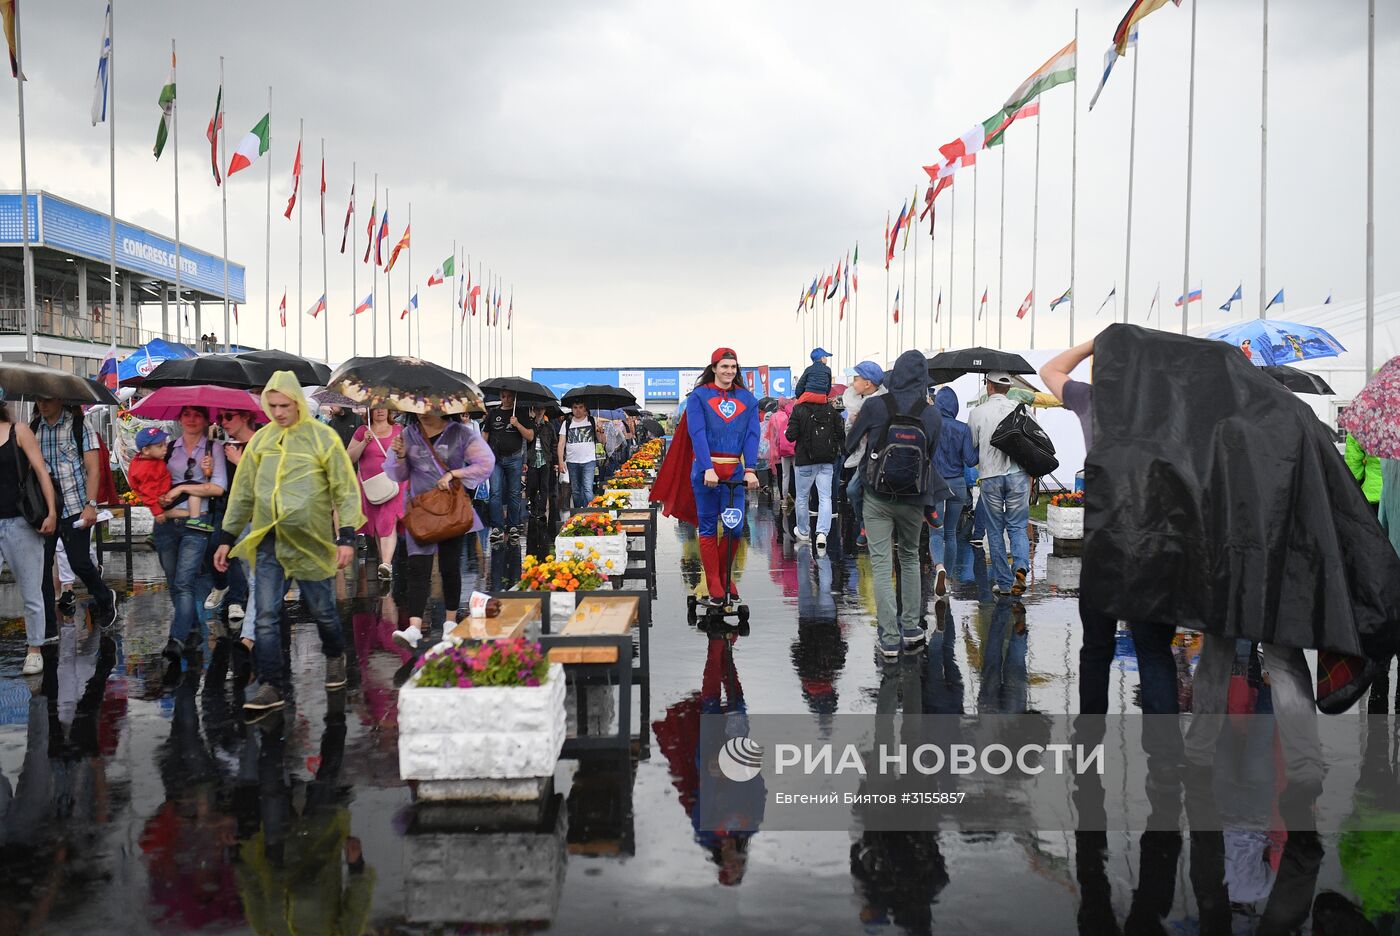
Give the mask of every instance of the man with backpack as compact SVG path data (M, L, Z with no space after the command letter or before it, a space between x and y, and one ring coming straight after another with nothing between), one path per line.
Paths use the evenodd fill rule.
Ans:
M800 545L811 542L809 503L811 487L817 485L818 511L815 534L815 544L819 555L825 554L832 515L832 489L835 461L844 449L844 428L839 415L827 401L825 392L809 392L802 395L794 408L785 432L786 438L795 444L795 526L794 541Z
M942 519L937 507L948 498L948 489L934 466L933 454L940 438L942 418L937 408L927 403L927 360L917 349L902 353L887 376L888 393L865 404L846 439L845 452L855 453L865 441L867 452L858 470L863 471L865 525L876 593L880 652L887 661L898 659L902 647L915 648L925 640L920 621L923 608L920 560L920 524L941 528ZM892 549L899 552L899 592L897 620Z
M1030 478L1025 470L991 442L1002 421L1020 405L1006 395L1014 383L1007 372L991 372L986 375L987 400L973 409L968 421L972 441L978 452L980 507L984 512L994 584L993 593L1020 595L1026 591L1026 579L1030 566L1028 537ZM1007 561L1006 536L1010 533L1011 565Z

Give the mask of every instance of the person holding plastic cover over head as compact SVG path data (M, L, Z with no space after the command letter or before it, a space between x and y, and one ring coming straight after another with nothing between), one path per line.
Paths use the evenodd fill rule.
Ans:
M731 575L726 593L720 569L730 567L745 518L745 488L756 489L759 481L751 466L756 465L759 439L759 412L756 398L744 386L735 350L723 346L712 353L710 364L702 373L686 402L686 409L676 430L674 441L651 492L650 500L661 503L664 514L697 525L702 563L712 606L722 607L739 596ZM722 493L719 484L738 475L742 478L745 487ZM721 521L725 532L723 552L717 535Z
M255 583L255 648L259 685L243 707L254 715L283 706L279 684L282 674L280 624L287 578L295 579L316 622L326 659L326 688L331 691L343 689L346 679L343 638L335 603L334 576L352 561L355 530L366 522L361 509L359 485L346 450L333 429L311 418L305 396L292 371L277 371L261 394L262 409L274 420L259 430L245 448L227 505L214 566L226 571L232 543L251 521L251 531L231 552L234 557L252 562ZM333 538L332 516L339 525L338 536Z

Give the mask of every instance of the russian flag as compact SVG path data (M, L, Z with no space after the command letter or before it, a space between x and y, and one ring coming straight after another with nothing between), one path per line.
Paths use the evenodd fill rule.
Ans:
M114 348L109 348L101 363L97 381L113 391L118 387L117 361Z
M1175 303L1175 307L1180 307L1191 302L1200 301L1202 298L1202 290L1198 288L1189 292L1185 298L1179 297Z
M382 245L389 235L388 220L388 208L383 214L379 230L375 242L375 261L377 266L384 266L382 250Z
M353 314L357 315L365 311L373 310L374 306L373 301L373 292L364 298L361 303L356 306Z

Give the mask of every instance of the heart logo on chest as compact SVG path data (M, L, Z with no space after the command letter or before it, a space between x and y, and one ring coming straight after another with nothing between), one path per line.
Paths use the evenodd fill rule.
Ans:
M724 419L729 420L735 416L738 410L737 404L734 400L726 399L720 401L715 408Z

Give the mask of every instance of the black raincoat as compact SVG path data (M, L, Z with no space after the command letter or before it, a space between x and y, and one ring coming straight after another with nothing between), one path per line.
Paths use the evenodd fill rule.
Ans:
M1095 442L1085 461L1086 506L1083 599L1094 609L1123 620L1168 623L1226 636L1374 658L1394 651L1400 618L1400 562L1336 448L1331 434L1306 404L1254 366L1233 345L1116 324L1097 336L1093 358Z

